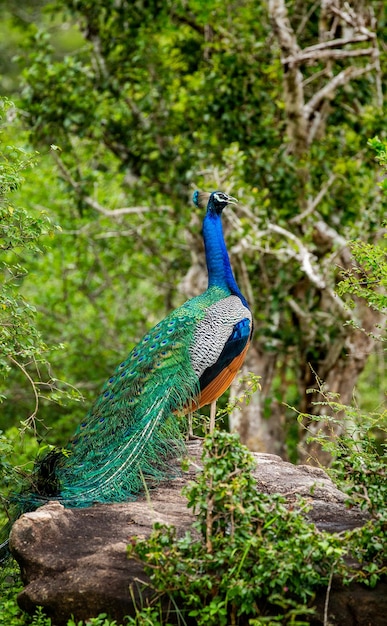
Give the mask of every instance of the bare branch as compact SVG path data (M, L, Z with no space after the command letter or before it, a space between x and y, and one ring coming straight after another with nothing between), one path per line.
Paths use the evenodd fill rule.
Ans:
M310 18L319 6L320 4L320 0L316 0L316 1L310 8L308 12L306 12L298 27L297 26L296 34L297 36L301 34L305 27L308 22L309 22Z
M149 130L149 129L151 125L150 119L145 117L135 102L132 98L127 97L126 96L125 101L140 124L145 130Z
M312 213L313 213L324 197L336 178L336 174L332 174L329 178L321 188L320 190L313 200L309 201L307 209L289 220L289 223L297 223L301 221L306 217Z
M284 97L287 116L287 133L294 145L294 150L296 154L303 154L307 145L307 122L304 111L304 102L303 75L294 63L284 64ZM273 27L279 42L282 54L292 58L296 58L300 52L296 37L289 20L284 0L269 0L269 12Z
M253 289L250 281L248 272L246 264L241 255L238 260L239 262L238 264L240 269L241 275L241 282L243 289L243 293L246 294L246 297L249 302L254 302L254 298Z
M332 564L331 571L329 575L329 580L326 594L325 598L324 609L324 625L322 626L329 626L328 612L329 602L329 598L331 591L333 576L338 559L336 559L336 561Z
M312 74L307 78L303 80L303 86L304 88L309 84L318 79L325 76L332 76L332 73L329 67L324 67L321 71L317 71Z
M360 43L371 40L376 40L376 33L369 31L365 34L354 35L343 38L338 38L321 42L317 44L307 47L297 53L282 60L282 64L300 64L309 60L319 60L322 58L328 58L337 59L358 56L366 56L372 54L374 49L372 48L356 50L338 50L337 48L351 44ZM335 48L335 50L330 49Z
M338 233L335 229L330 226L324 221L321 219L314 223L314 227L318 230L320 235L327 241L328 241L333 245L340 247L347 247L348 241Z
M318 274L312 263L312 255L304 245L301 240L289 231L275 224L268 224L268 229L282 235L294 242L299 252L295 252L291 255L299 260L302 269L308 277L311 282L319 289L326 289L326 283L322 276Z
M168 205L164 205L158 206L153 209L148 206L144 206L124 207L116 209L107 209L95 200L89 196L82 196L82 200L89 206L105 216L110 217L115 217L128 214L138 214L145 213L149 212L153 210L162 211L167 211L171 212L172 208Z
M81 186L72 176L70 172L60 157L56 150L52 150L51 153L63 177L76 192L80 194L83 201L89 206L106 217L115 218L122 215L147 213L153 210L160 211L165 211L172 212L172 207L165 205L158 206L153 209L148 206L142 206L124 207L110 210L106 208L97 201L88 195L82 195Z
M333 302L333 307L339 311L345 320L354 320L354 315L347 305L344 302L340 296L330 287L328 287L325 293L330 297L332 304Z
M269 13L281 47L281 51L288 51L291 55L296 55L300 49L296 37L289 21L287 9L283 0L269 0Z
M309 119L316 110L323 99L332 99L336 90L353 79L361 76L377 68L375 62L373 64L369 64L365 67L361 68L357 68L352 66L348 67L335 76L321 89L316 93L314 95L304 107L305 116Z
M300 320L302 319L305 320L310 321L312 316L312 313L301 308L299 304L293 298L289 296L286 301L287 303Z
M262 230L256 217L247 206L240 205L239 209L249 216L251 225L253 229L253 235L248 235L240 239L238 243L230 249L230 254L241 254L249 250L258 251L256 238L260 239L268 235L270 231L283 235L296 244L297 251L287 246L277 251L270 247L260 249L261 253L277 256L296 258L301 263L301 268L316 287L324 290L324 295L331 303L331 309L335 311L345 320L350 320L354 319L351 311L344 302L326 282L323 277L324 267L329 271L333 264L332 259L322 265L322 272L318 272L312 263L313 256L299 238L289 231L275 224L269 224L267 230ZM340 248L334 253L340 255L343 259L351 256L345 239L323 221L319 220L313 224L321 236L333 246ZM324 186L313 200L310 206L315 209L337 176L333 173ZM302 314L301 310L293 299L288 300L289 305L300 318L307 317L307 313ZM238 216L233 212L233 225L234 229L240 228ZM249 287L247 283L244 290L248 293ZM242 273L245 268L241 267ZM301 218L301 215L296 217Z
M311 52L319 50L324 50L328 48L335 48L349 44L364 42L376 38L376 34L369 31L369 34L364 34L349 36L345 38L340 38L334 39L327 41L321 42L303 49L303 53Z
M343 10L331 3L329 7L330 11L335 14L339 17L345 22L359 32L364 34L371 38L376 35L367 29L364 25L359 23L356 19L357 15L356 14L352 15L347 11Z
M20 369L29 382L32 388L34 394L35 400L35 407L33 411L29 417L23 423L28 427L32 427L36 435L36 428L35 419L38 411L39 405L39 398L36 385L27 371L25 367L10 355L8 355L9 360Z
M59 155L55 146L51 146L51 154L63 177L70 185L74 190L79 190L79 184L75 181L70 172L63 162Z
M307 48L295 56L290 56L281 60L283 65L297 65L309 61L328 59L333 60L357 57L362 56L374 56L374 48L365 48L350 50L331 49L327 46L330 42L316 45L316 50L312 50ZM322 46L319 49L318 46Z

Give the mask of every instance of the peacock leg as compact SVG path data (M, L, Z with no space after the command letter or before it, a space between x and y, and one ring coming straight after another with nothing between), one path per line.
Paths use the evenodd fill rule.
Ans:
M215 427L216 407L216 400L212 402L210 406L210 420L209 431L211 435L214 431Z

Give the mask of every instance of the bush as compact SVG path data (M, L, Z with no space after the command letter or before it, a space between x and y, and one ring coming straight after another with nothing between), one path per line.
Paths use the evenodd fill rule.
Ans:
M342 568L346 549L341 536L318 531L314 525L306 521L303 515L309 507L300 499L295 507L287 509L283 496L258 493L252 473L255 463L252 456L234 434L217 431L204 442L203 470L196 481L185 489L189 507L194 509L197 515L192 531L179 539L174 528L158 525L148 540L135 539L129 547L129 555L143 562L152 586L160 596L169 598L172 611L178 611L182 619L193 618L198 626L204 625L225 626L229 624L246 624L253 619L255 625L280 621L281 624L306 624L305 618L313 613L313 600L316 589L327 586L333 572Z

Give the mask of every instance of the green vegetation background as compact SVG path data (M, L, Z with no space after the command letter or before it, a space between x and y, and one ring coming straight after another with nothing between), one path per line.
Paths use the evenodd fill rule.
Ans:
M293 286L303 278L299 266L291 256L279 260L282 246L270 234L260 235L268 221L286 228L306 195L315 195L332 173L336 180L318 207L323 219L346 239L365 242L353 251L371 277L364 294L358 275L348 275L343 291L366 297L371 306L383 311L386 302L375 300L373 284L385 290L385 245L378 235L386 215L375 151L383 165L386 150L381 142L366 145L374 136L385 137L385 101L376 104L375 77L366 75L340 91L332 104L325 131L300 158L288 151L280 57L268 19L265 3L191 2L129 3L72 1L16 3L9 0L0 7L0 66L3 101L1 113L1 257L2 287L0 303L1 339L0 369L2 470L4 494L14 479L13 464L28 471L40 446L65 444L106 377L148 328L185 299L181 283L200 254L200 217L189 203L193 187L214 188L226 184L249 210L227 234L238 279L251 290L258 335L265 350L280 353L279 372L267 406L279 398L299 409L298 372L307 361L321 360L321 347L335 340L339 327L333 316L318 317L319 302L313 291L310 296L311 344L304 349L303 328L296 327L288 305ZM383 412L385 377L384 346L377 348L357 386L357 398L362 410ZM294 412L288 410L284 427L290 452L296 448L299 429L294 427ZM301 34L304 47L313 44L318 25L312 13ZM387 40L384 2L374 2L380 41ZM291 19L301 22L314 3L290 2ZM313 223L303 232L303 242L321 260L313 240ZM385 48L381 49L381 77L385 77ZM241 240L247 242L244 254L237 250ZM18 609L10 599L8 617ZM312 81L314 69L306 69L306 79ZM307 180L300 180L300 172L308 170Z

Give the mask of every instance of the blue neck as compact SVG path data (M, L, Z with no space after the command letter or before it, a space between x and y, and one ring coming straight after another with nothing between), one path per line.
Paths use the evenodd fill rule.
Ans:
M233 275L224 239L220 215L207 212L203 222L203 235L208 273L208 288L215 286L228 290L232 294L240 297L244 305L248 307L246 300L241 293Z

